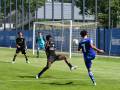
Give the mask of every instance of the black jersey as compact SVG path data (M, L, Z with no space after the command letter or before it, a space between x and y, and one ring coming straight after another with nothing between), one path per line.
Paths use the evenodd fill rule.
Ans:
M52 56L56 55L55 52L55 47L54 42L46 42L46 44L45 48L46 54L48 57L52 55Z
M20 46L20 48L25 48L26 47L25 40L24 38L17 38L16 40L16 44Z

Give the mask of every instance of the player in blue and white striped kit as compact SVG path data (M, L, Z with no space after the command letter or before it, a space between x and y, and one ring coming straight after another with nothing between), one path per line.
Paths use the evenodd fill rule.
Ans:
M94 46L92 39L88 38L88 34L87 31L83 30L83 32L82 30L80 34L82 38L82 39L79 44L78 49L79 52L81 48L82 50L82 51L84 59L85 64L88 71L88 74L92 81L95 86L96 84L95 79L91 70L92 64L92 60L94 60L96 56L96 52L95 51L102 53L104 53L104 51L97 48L95 47L97 46Z

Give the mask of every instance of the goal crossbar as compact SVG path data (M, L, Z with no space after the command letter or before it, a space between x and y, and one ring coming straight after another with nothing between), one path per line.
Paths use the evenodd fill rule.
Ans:
M48 26L63 27L70 27L70 23L67 23L67 24L63 22L64 23L57 21L53 21L55 22L34 22L34 24L38 24ZM72 27L80 27L85 26L83 27L88 26L96 26L98 24L93 22L83 23L76 23L72 22Z
M81 27L86 27L84 28L88 27L86 28L95 27L96 28L97 27L97 23L93 22L82 23L78 22L80 23L76 22L73 22L72 20L69 20L65 21L54 21L40 22L34 22L33 25L33 55L35 52L35 35L36 25L47 26L60 27L68 28L70 31L69 35L70 33L69 37L70 35L69 40L70 38L69 45L69 56L71 59L72 47L72 32L73 28L78 27L78 28Z

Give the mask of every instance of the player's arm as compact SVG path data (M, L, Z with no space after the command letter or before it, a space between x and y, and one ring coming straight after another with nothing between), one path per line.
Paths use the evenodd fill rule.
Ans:
M19 48L20 48L20 47L18 43L18 39L16 39L16 47Z
M46 48L50 47L50 45L48 41L47 40L45 46Z
M79 42L78 51L82 50L80 49L82 48L80 43Z
M21 48L20 47L17 43L16 46L17 48Z
M43 40L46 41L44 37L43 35Z
M104 50L99 49L94 45L92 39L90 42L91 47L96 51L102 53L104 53Z
M24 39L24 46L27 51L27 44L25 38Z

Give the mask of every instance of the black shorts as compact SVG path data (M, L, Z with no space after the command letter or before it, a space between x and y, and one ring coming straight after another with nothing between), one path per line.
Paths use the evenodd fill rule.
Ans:
M20 53L25 54L26 54L26 50L23 48L18 48L16 49L16 53L22 52Z
M59 56L61 55L49 55L51 56L47 56L47 60L51 62L58 61L59 61Z

